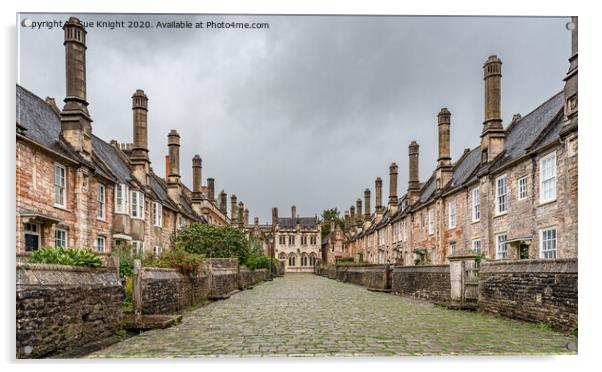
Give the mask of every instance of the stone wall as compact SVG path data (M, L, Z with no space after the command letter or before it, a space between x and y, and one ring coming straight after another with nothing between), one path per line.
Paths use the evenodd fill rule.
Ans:
M239 281L240 279L239 287L242 289L246 289L251 288L260 282L266 280L268 276L268 272L267 269L260 269L252 270L245 267L241 267L240 270Z
M517 260L482 262L479 277L479 309L509 317L534 322L546 322L559 329L569 329L578 325L578 264L577 259L558 259L556 260Z
M327 265L319 265L321 266L316 266L316 271L317 275L323 276L332 279L336 279L336 268L335 266Z
M208 258L209 280L209 298L216 297L222 297L239 289L239 275L238 258Z
M343 281L362 286L373 289L389 289L388 279L389 271L388 265L378 265L374 266L337 266L336 270L337 272L337 279L339 279L339 271L341 271Z
M143 314L169 314L179 312L191 306L196 305L208 299L208 278L206 274L200 274L192 275L184 274L175 269L159 268L153 268L147 267L142 269L142 310Z
M392 292L396 294L405 295L423 299L437 303L448 303L450 298L450 272L449 265L433 265L431 266L398 266L394 267L392 275Z
M111 337L120 326L123 289L115 268L85 268L56 265L45 265L18 263L16 270L16 353L18 358L38 358L70 351L97 341Z

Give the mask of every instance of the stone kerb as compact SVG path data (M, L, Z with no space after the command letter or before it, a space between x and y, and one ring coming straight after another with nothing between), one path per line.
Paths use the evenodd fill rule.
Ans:
M18 358L37 358L69 352L113 337L116 330L119 329L122 318L121 308L124 294L120 279L113 268L91 268L56 265L47 265L18 263L16 267L17 280L16 285L16 353Z

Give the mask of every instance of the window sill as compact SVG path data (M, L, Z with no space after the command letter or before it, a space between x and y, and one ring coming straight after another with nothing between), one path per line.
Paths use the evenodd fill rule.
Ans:
M101 218L97 217L97 221L103 222L107 222L105 218Z
M549 200L545 201L542 201L540 200L538 205L537 206L539 207L554 203L558 200L556 198L554 199Z
M472 220L471 224L475 224L480 222L480 219L476 219L478 220Z
M59 209L66 212L71 212L71 210L67 209L66 206L57 204L54 204L53 207L57 209Z
M130 215L131 219L137 220L141 220L144 221L144 218L131 216ZM182 227L181 225L180 228Z
M498 213L493 216L495 218L504 216L508 214L508 211L506 211L504 212Z

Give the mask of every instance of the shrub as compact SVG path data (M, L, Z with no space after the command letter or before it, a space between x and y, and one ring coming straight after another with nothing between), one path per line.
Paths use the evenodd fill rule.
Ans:
M102 261L100 257L96 255L89 249L78 249L58 247L54 248L47 247L49 248L43 248L33 252L29 260L30 263L67 265L85 267L98 267L102 266Z
M125 312L132 312L133 310L133 279L131 275L125 277L124 288L124 292L125 294L122 307L122 311Z
M202 271L203 263L203 256L195 253L190 253L178 248L173 248L163 252L157 260L157 266L171 268L175 268L183 272L190 273L199 273Z
M173 247L180 249L189 253L199 254L205 257L212 258L225 258L238 257L241 262L245 262L247 253L249 249L249 243L243 231L237 228L226 226L216 226L196 223L180 230L174 242Z

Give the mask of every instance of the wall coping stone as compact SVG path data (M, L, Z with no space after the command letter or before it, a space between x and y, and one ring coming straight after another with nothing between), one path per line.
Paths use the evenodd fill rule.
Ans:
M97 286L99 285L107 287L112 286L121 286L121 280L116 271L112 268L96 268L80 267L59 265L18 263L16 267L16 285L21 287L30 286L45 286L66 287Z
M396 266L393 268L393 272L449 272L449 265L422 265L418 266Z
M522 260L508 260L486 261L481 262L480 274L489 273L525 273L534 272L541 273L578 273L578 258L571 258L569 259L544 259Z

